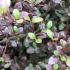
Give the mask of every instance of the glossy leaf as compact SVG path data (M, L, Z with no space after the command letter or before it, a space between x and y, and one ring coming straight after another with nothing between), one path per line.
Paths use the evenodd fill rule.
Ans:
M12 14L15 20L16 19L20 19L20 13L18 9L14 9Z
M30 17L29 16L25 16L24 19L28 21L30 21Z
M42 39L40 38L36 39L35 38L36 43L42 43Z
M36 38L35 34L30 32L29 34L28 32L28 37L31 39L35 39Z
M64 56L60 56L61 61L66 61L66 58Z
M47 31L47 36L52 39L53 39L53 32L51 30L47 29L46 33Z
M15 26L13 27L14 31L14 32L18 32L18 30L17 26Z
M59 67L58 64L54 64L53 67L54 70L58 70Z
M32 19L33 24L34 23L38 23L43 21L43 18L41 17L34 16Z
M52 21L50 21L52 20L48 21L47 26L48 29L50 29L53 25Z
M59 56L59 51L56 50L53 52L55 56Z

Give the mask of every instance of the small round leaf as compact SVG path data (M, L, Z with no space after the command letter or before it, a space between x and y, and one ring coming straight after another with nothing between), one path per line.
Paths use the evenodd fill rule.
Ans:
M59 67L58 64L54 64L53 67L54 70L58 70Z
M38 43L42 43L42 39L40 38L39 38L35 40L37 44Z
M55 56L59 56L59 51L56 50L53 52Z
M66 58L64 56L60 56L61 61L66 61Z
M31 39L35 39L36 38L35 34L30 32L29 34L28 32L28 37Z
M14 18L14 19L18 20L16 19L20 19L20 13L18 9L14 9L13 12L13 14L12 14Z
M13 27L14 31L14 32L18 32L18 30L17 26L15 26Z

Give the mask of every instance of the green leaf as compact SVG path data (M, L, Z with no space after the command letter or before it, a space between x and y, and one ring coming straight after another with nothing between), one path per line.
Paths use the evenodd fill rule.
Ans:
M33 24L34 23L38 23L43 21L43 18L41 17L34 16L32 19Z
M58 70L59 67L58 64L54 64L53 67L54 70Z
M66 61L66 58L64 56L60 56L61 61Z
M30 21L30 17L28 16L27 15L24 19L28 21Z
M29 34L28 32L28 37L31 39L35 39L36 38L35 34L30 32Z
M46 33L47 31L47 36L52 39L53 39L53 32L51 30L47 29Z
M32 44L34 48L37 48L37 45L34 41L33 44Z
M53 52L55 56L59 56L59 51L56 50Z
M42 39L40 38L36 39L35 38L36 43L42 43Z
M14 31L14 32L18 32L18 27L16 26L13 27Z
M20 13L18 9L14 9L12 14L15 20L16 18L16 20L19 19L20 19Z
M59 30L63 30L65 25L63 23L59 25Z
M44 28L41 32L47 33L47 30L45 29Z
M70 57L68 57L66 61L67 66L70 66Z
M53 25L51 19L49 22L48 20L47 27L49 30Z

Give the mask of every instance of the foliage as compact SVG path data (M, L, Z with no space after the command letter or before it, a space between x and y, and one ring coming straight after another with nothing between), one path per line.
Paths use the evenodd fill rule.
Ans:
M70 66L70 32L70 0L6 0L2 0L0 3L0 70L64 70L69 68Z

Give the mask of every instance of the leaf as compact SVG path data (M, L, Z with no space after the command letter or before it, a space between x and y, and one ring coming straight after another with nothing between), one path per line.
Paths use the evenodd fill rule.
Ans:
M28 32L28 37L31 39L35 39L36 38L35 34L30 32L29 34Z
M16 20L19 19L20 19L20 13L18 9L14 9L12 14L13 16Z
M58 70L59 67L58 64L54 64L53 67L54 70Z
M47 30L46 29L42 29L41 33L42 32L47 33Z
M37 45L34 41L32 45L34 48L37 48Z
M18 32L18 30L17 26L15 26L13 27L14 31L14 32Z
M63 16L56 10L55 9L55 14L60 18Z
M40 38L36 39L35 38L36 43L42 43L42 39Z
M66 61L67 66L70 66L70 57L68 57Z
M20 19L15 21L19 24L23 23L23 19Z
M59 56L59 51L56 50L53 52L55 56Z
M51 30L47 29L46 33L47 31L47 36L52 39L53 39L53 32Z
M32 19L33 24L34 23L38 23L43 21L43 18L41 17L34 16Z
M59 25L59 30L63 30L65 25L63 23Z
M66 61L66 58L64 56L60 56L61 61Z
M28 21L30 21L30 17L29 16L25 16L24 19Z
M20 14L22 19L24 19L27 15L28 17L29 13L25 11L22 11Z
M49 30L53 25L51 19L49 22L48 20L47 27Z

